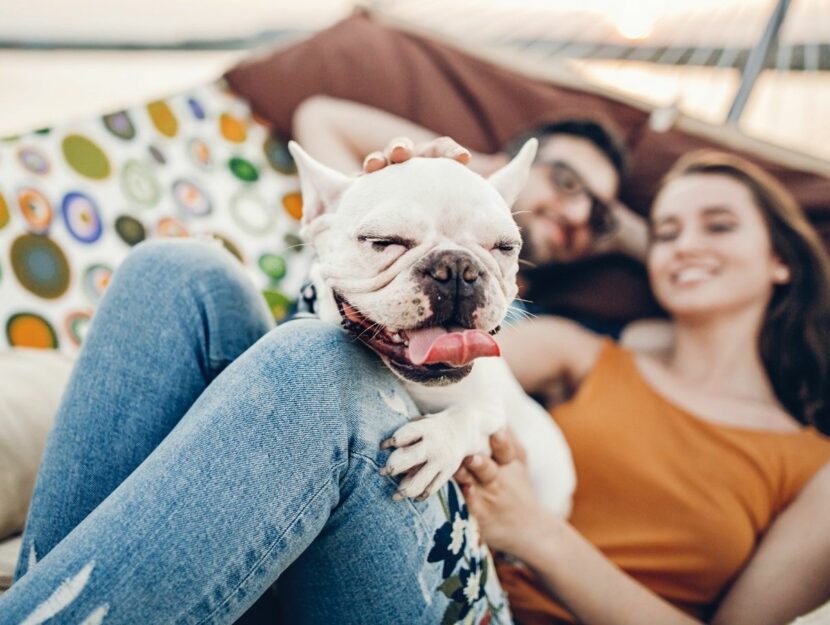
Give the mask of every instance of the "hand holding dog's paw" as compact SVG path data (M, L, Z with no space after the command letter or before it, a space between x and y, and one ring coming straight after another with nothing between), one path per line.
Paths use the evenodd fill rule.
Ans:
M452 425L448 417L434 416L429 418L411 422L398 429L392 437L381 444L382 448L396 447L381 470L382 475L394 476L405 473L394 496L397 501L406 497L423 500L432 495L449 480L460 465L464 454L457 444L458 437L451 431Z

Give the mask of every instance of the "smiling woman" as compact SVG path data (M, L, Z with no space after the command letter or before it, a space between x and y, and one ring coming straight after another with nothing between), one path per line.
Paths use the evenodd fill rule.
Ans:
M756 321L761 327L760 352L779 401L800 421L818 426L830 418L830 357L828 353L830 334L826 319L830 318L830 265L821 242L790 195L764 171L733 156L715 153L695 153L681 160L668 175L652 210L653 240L649 263L652 285L657 296L676 317L688 315L692 318L703 311L718 314L713 302L727 310L757 300Z
M583 332L581 351L591 356L567 371L578 387L574 399L552 411L572 449L579 481L572 514L566 523L542 512L527 488L527 479L514 462L501 467L482 457L461 479L468 505L489 545L526 563L527 569L503 560L497 569L517 618L525 624L573 623L652 623L781 624L830 598L830 533L810 531L827 512L830 496L830 367L830 269L827 254L799 208L772 178L744 161L723 153L693 153L679 162L665 180L651 211L652 241L647 259L651 282L663 306L675 319L674 345L658 356L630 352ZM567 349L579 332L555 319L540 317L508 330L502 341L508 363L536 362L537 381L562 367L550 354Z

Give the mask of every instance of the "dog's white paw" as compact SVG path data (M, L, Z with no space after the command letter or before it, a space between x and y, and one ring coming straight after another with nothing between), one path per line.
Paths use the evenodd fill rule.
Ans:
M396 476L405 473L394 496L396 500L406 498L425 499L433 494L445 484L459 467L464 457L463 448L460 444L451 419L441 415L435 415L431 417L408 423L397 430L393 436L382 443L382 447L396 447L381 470L382 475Z

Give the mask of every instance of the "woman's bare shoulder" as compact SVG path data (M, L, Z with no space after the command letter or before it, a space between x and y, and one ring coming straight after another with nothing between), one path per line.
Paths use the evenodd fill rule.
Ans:
M505 330L499 337L502 354L526 391L535 392L557 377L565 375L576 382L584 378L596 362L604 341L603 337L566 318L546 315L521 322Z

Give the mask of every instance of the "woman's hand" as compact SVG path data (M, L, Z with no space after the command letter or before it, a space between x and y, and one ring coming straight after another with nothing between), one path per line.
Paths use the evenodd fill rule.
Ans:
M491 436L492 458L477 454L467 458L455 476L456 481L460 484L470 511L478 523L482 538L493 549L511 554L521 559L525 550L532 547L533 541L528 539L534 534L528 531L529 526L549 516L542 508L532 489L526 465L526 456L524 450L509 430L504 430Z
M478 455L467 458L455 477L462 486L468 508L478 523L480 535L490 548L512 555L525 563L541 581L553 597L576 616L579 622L601 625L622 625L648 623L659 623L663 625L703 625L656 595L625 574L564 520L543 508L532 491L521 446L508 432L500 441L498 434L491 438L493 458Z

